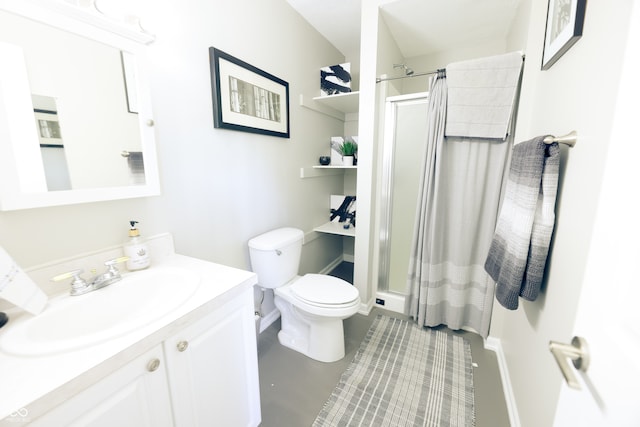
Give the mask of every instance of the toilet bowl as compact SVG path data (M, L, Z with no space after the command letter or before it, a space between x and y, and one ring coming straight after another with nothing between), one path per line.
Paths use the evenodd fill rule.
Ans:
M357 288L345 281L335 277L318 274L297 275L301 252L303 231L292 228L281 228L256 237L249 241L250 254L253 271L257 273L259 287L274 289L274 302L281 315L281 329L277 335L280 343L313 359L324 362L333 362L341 359L345 356L343 320L355 314L359 310L360 300Z
M280 343L318 361L333 362L341 359L345 356L343 320L355 314L359 308L360 300L357 288L342 280L334 277L315 274L307 274L284 286L274 289L276 307L281 311L281 329L278 335Z

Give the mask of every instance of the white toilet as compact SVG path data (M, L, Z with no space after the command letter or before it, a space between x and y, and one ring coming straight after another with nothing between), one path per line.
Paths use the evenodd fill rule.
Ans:
M358 311L360 300L357 288L342 279L326 275L316 274L297 275L302 247L303 231L293 228L279 228L251 239L248 243L253 271L258 274L258 285L263 288L274 289L274 301L281 314L281 330L278 334L280 343L313 359L324 362L332 362L342 359L345 354L343 324L343 319L350 317Z

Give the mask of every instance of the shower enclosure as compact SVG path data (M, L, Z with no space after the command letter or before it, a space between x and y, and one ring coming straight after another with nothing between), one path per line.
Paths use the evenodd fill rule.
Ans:
M380 225L378 292L406 295L407 276L416 211L421 170L426 148L428 92L388 97L385 103L383 144L381 154L381 164Z

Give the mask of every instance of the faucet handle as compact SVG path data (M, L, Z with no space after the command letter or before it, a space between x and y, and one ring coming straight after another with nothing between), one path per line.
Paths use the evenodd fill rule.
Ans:
M77 269L52 277L51 280L57 282L67 279L73 279L71 283L71 287L70 294L74 296L83 294L90 291L91 289L90 285L79 275L85 271L81 269Z
M116 258L104 262L104 264L107 268L107 270L104 274L105 276L107 275L111 277L112 278L120 278L120 274L119 270L115 267L117 263L118 264L126 261L129 260L129 256L124 256Z
M116 265L117 264L128 261L130 257L126 256L122 256L104 262L104 265L110 268Z

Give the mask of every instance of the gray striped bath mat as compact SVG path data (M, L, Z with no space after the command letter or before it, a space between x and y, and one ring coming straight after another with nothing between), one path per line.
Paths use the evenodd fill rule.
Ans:
M469 343L461 337L420 327L414 323L378 314L354 358L313 424L313 427L356 426L370 427L433 426L475 426L472 362Z

